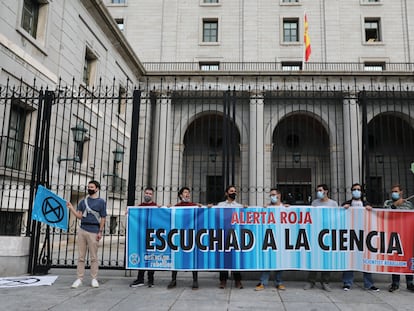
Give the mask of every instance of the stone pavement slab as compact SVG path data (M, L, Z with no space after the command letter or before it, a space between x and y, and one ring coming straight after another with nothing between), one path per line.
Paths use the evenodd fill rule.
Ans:
M45 310L62 311L77 310L118 311L143 310L160 311L169 310L173 311L184 310L285 310L289 311L322 310L341 310L346 311L356 310L360 311L367 310L414 310L414 293L407 291L403 282L400 291L393 293L388 292L388 276L378 277L381 281L375 283L382 291L374 292L364 290L359 279L350 291L346 292L342 291L342 283L337 280L331 283L332 292L323 291L319 286L310 290L303 290L304 282L297 280L285 282L286 290L281 292L272 286L268 286L262 291L254 291L257 280L251 279L243 281L244 289L235 289L229 279L227 289L218 289L218 272L199 272L199 290L191 290L192 276L191 272L179 272L177 280L177 287L173 289L166 289L172 273L165 271L156 271L155 276L155 285L152 289L146 286L130 289L129 284L136 278L136 271L106 270L101 270L99 276L100 287L95 289L90 286L90 279L86 278L83 285L77 289L71 289L70 287L75 278L76 271L71 269L52 269L49 274L59 276L55 283L51 286L28 287L22 288L0 288L0 310L14 311L29 310Z

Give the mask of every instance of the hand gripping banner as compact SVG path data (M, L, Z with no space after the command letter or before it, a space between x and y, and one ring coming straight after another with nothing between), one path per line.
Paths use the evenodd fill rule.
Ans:
M212 207L177 208L155 208L129 207L127 229L127 269L170 270L315 270L341 271L350 270L383 273L412 274L414 235L414 212L377 209L370 211L359 208L292 206L277 208L250 207L246 208Z

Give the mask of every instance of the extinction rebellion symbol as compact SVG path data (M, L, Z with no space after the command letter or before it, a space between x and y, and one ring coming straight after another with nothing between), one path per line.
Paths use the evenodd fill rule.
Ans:
M50 223L58 223L62 221L64 217L65 213L64 208L60 203L59 201L52 197L48 197L43 201L42 208L42 212L46 220Z

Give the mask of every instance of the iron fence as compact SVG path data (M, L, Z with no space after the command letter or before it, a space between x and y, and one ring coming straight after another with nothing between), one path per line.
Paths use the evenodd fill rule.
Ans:
M108 202L108 217L100 254L100 263L103 268L123 269L125 264L126 206L140 204L144 187L151 186L155 189L155 199L159 205L175 205L179 187L187 186L192 190L192 200L203 204L216 203L222 200L225 186L234 183L239 191L237 201L249 205L266 205L270 188L279 187L284 201L290 204L309 204L314 198L315 186L324 183L329 184L331 197L340 203L349 198L352 182L364 183L367 199L380 208L394 183L401 183L407 197L414 191L414 175L410 170L414 157L414 86L412 77L404 79L387 77L364 79L357 77L345 81L340 78L263 76L247 77L230 76L196 77L176 76L172 78L149 77L138 86L113 84L89 89L82 86L60 84L53 90L24 85L4 85L0 90L1 141L0 156L1 235L33 236L33 253L36 261L43 259L45 247L50 249L47 259L52 267L74 267L77 262L76 238L77 220L70 216L68 230L58 230L31 221L33 198L37 185L42 184L75 205L84 198L88 181L94 179L101 181L102 187L100 194Z
M411 74L414 70L414 63L367 62L369 63L355 62L332 63L326 62L223 62L209 63L197 62L145 62L143 65L148 73L160 72L165 73L178 73L183 72L199 74L204 74L210 70L212 74L223 73L230 73L232 74L241 73L242 75L247 73L278 74L297 72L314 74L315 72L336 74L345 75L352 75L366 73L371 74L377 72L380 74L384 72L399 73L397 74L406 73Z

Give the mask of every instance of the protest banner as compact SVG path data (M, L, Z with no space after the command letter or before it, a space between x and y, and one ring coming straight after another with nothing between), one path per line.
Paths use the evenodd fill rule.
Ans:
M267 208L259 207L237 208L220 207L206 208L153 208L129 207L127 229L127 269L180 270L318 270L342 271L349 270L383 273L412 274L414 227L414 211L409 211L376 209L369 211L362 208L352 208L348 209L327 207L292 206L288 208Z

